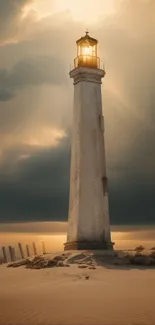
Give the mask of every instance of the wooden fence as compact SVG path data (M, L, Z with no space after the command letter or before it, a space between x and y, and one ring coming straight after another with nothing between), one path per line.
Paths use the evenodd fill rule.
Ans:
M17 260L33 257L43 254L47 254L44 242L41 242L41 247L42 251L41 254L38 254L38 250L36 245L34 241L32 244L33 245L25 245L25 246L20 243L18 243L17 247L10 246L6 247L1 247L2 258L0 258L0 264L2 264L10 262L10 261L13 262Z

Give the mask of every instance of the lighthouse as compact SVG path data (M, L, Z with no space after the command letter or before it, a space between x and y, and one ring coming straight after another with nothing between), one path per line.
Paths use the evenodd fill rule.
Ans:
M100 67L100 59L98 56L98 41L90 36L88 32L84 36L77 40L77 56L74 60L74 67L70 72L70 76L73 80L74 88L74 101L73 114L72 137L71 154L70 185L69 208L67 241L64 245L64 250L113 250L113 245L111 239L109 215L108 194L108 182L106 174L106 163L104 137L104 119L102 111L102 98L101 89L102 79L105 75L104 69Z

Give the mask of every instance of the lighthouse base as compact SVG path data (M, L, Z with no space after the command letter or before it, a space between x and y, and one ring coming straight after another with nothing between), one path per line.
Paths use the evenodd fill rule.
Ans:
M76 241L74 242L69 242L64 244L64 249L65 251L72 250L113 250L114 243L112 242L107 242L89 241Z

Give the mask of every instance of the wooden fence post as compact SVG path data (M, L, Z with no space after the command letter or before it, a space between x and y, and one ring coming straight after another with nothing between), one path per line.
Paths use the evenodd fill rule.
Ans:
M30 257L30 253L29 246L27 244L26 247L27 257Z
M14 262L16 260L15 249L14 247L11 247L12 253L12 258Z
M42 247L43 255L46 254L45 244L43 240L42 242Z
M24 259L24 254L23 250L22 245L21 243L18 243L18 246L20 251L21 259Z
M4 246L2 247L3 259L4 263L7 263L7 259L6 248Z
M32 243L33 247L34 255L37 256L37 251L36 247L35 242Z
M14 260L12 248L12 246L9 246L9 249L10 259L12 263Z

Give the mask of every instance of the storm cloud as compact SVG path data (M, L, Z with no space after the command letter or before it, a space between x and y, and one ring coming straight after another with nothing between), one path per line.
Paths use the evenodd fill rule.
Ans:
M10 218L16 221L23 220L31 221L32 220L65 220L66 218L68 207L69 176L70 156L70 148L68 139L61 141L58 147L39 150L28 159L26 156L21 157L12 167L9 175L9 173L5 163L1 169L0 200L1 214L1 221L9 221ZM8 156L11 161L14 161L13 153Z
M27 5L31 4L35 1L31 0L0 0L0 29L1 31L0 40L2 43L2 45L4 41L4 44L9 42L10 41L15 41L18 34L21 34L21 30L24 28L25 24L26 21L26 25L27 24L30 16L31 16L32 12L29 12L29 14L26 19L22 19L25 17L23 17L24 9L25 9Z
M11 100L11 98L15 96L16 92L20 90L20 91L24 88L34 86L38 86L44 84L60 84L64 81L64 77L63 68L62 62L54 58L46 56L38 56L34 57L30 57L18 62L9 72L7 69L0 69L0 101L4 101ZM51 68L52 65L52 70Z
M75 40L79 38L85 26L83 22L75 21L68 12L52 13L46 17L40 18L35 7L28 7L32 1L6 1L0 0L0 5L3 9L0 14L1 37L0 58L0 129L1 136L0 151L0 217L2 221L17 220L67 220L69 180L71 124L72 118L73 87L68 75L70 64L76 55ZM155 1L132 0L134 1L117 1L114 13L99 20L90 26L90 33L99 40L99 54L105 63L106 75L102 88L103 98L103 112L105 116L106 136L107 173L109 180L109 193L111 220L113 224L153 223L155 219L155 208L154 204L155 196L155 129L154 125L155 115L155 22L154 18L155 6Z

